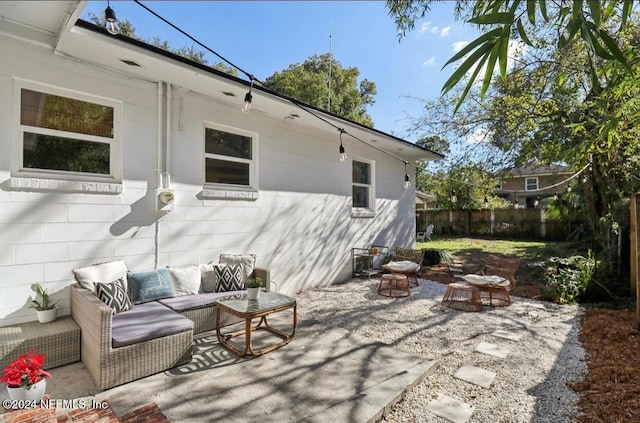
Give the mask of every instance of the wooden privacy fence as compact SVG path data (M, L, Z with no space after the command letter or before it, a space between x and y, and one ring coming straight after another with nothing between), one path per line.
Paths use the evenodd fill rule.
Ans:
M422 210L417 212L417 225L418 231L424 231L427 225L434 224L434 235L459 235L484 237L565 240L582 224L579 220L558 220L548 219L545 215L545 209L529 209L459 210Z

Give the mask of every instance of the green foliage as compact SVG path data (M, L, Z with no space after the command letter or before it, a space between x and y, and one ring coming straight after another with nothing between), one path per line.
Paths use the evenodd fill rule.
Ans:
M512 0L491 0L479 2L467 2L457 0L457 11L466 10L469 14L468 22L478 26L483 33L450 59L444 66L461 61L442 88L444 95L461 81L467 81L455 107L456 112L472 88L483 66L486 65L479 94L483 99L492 80L497 65L503 82L507 77L507 63L510 43L518 41L535 48L536 31L543 26L553 28L556 32L550 33L559 52L576 42L584 47L589 71L594 92L599 92L603 86L600 79L603 61L623 66L629 74L633 73L629 62L616 41L619 32L625 28L632 13L634 4L632 0L625 0L619 8L620 0L588 1L573 1L571 9L563 2ZM415 21L426 16L434 0L420 1L403 1L387 0L387 7L396 24L400 38L415 26Z
M377 92L375 83L364 79L358 83L359 71L356 67L344 68L329 53L321 55L313 55L304 62L291 65L285 70L277 72L265 79L264 83L269 88L318 108L326 110L328 102L329 86L328 80L330 63L331 63L331 101L330 112L373 128L373 122L367 111L367 106L374 104Z
M556 267L555 271L546 275L545 282L550 286L554 288L561 303L574 303L578 301L592 282L596 266L596 262L594 258L591 250L589 250L587 257L577 255L564 258L562 257L551 257L548 262Z
M264 282L262 281L264 280L259 277L254 277L256 278L250 278L245 282L245 286L248 288L258 288L262 287Z
M30 307L35 309L38 311L50 310L55 308L57 303L51 303L49 295L47 289L43 288L39 283L36 283L34 289L36 293L36 298L31 301ZM41 299L38 302L38 297Z

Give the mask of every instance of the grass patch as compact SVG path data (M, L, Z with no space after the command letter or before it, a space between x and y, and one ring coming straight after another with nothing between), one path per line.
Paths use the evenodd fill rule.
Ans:
M543 241L505 240L460 238L448 237L450 238L437 238L430 241L417 243L417 249L435 249L444 250L456 256L469 256L477 254L495 254L503 256L518 257L527 260L545 260L550 257L554 256L565 257L575 254L574 247L571 242Z

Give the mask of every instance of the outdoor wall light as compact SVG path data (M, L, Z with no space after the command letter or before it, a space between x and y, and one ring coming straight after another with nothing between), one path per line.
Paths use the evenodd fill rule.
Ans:
M450 199L451 203L456 203L457 201L457 197L455 192L456 191L452 189Z
M407 164L409 164L405 161L404 163L405 167L404 186L405 189L408 189L411 185L410 178L407 171Z
M340 162L345 162L347 158L347 156L342 140L342 135L345 131L344 129L340 128L338 128L340 135L339 157Z
M119 33L119 29L117 25L117 21L115 13L112 8L111 9L108 0L108 5L105 11L105 26L108 32L113 35L117 35Z

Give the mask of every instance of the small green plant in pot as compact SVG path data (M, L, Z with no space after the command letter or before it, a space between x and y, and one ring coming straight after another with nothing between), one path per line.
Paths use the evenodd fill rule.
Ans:
M36 293L36 298L32 299L30 307L36 310L40 323L48 323L54 321L57 316L57 307L55 302L51 302L48 290L42 287L40 283L36 283L34 289Z
M259 297L260 289L263 285L263 280L259 277L255 277L253 278L249 278L245 283L248 292L247 294L249 300L254 300Z

